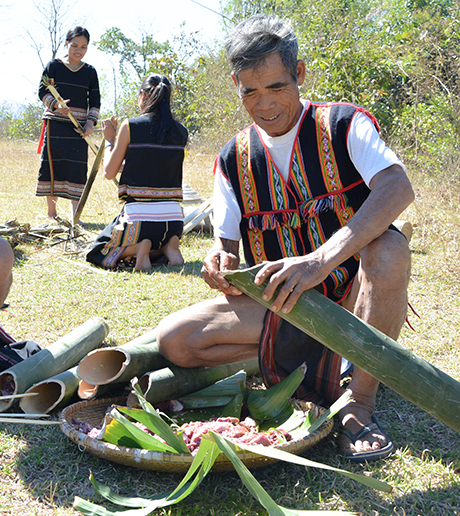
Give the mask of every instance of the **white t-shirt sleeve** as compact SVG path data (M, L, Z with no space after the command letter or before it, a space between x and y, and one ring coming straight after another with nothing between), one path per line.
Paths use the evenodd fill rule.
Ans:
M368 116L361 112L357 112L353 119L349 129L347 141L347 147L351 160L368 187L371 180L377 173L395 164L400 165L405 171L406 169L394 152L386 146L385 142L381 138L375 126Z
M214 236L231 240L239 241L241 237L240 229L241 213L234 191L230 183L222 173L217 164L215 171L213 205L213 218Z

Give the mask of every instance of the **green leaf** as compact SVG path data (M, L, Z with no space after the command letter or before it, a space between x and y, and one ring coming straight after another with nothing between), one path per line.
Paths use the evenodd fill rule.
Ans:
M106 516L110 515L123 516L146 516L158 508L164 507L175 504L181 501L194 491L209 472L219 454L221 453L215 442L209 440L201 443L197 454L194 459L186 475L176 489L165 494L159 495L153 498L123 497L114 492L108 487L101 484L91 475L91 480L97 492L107 499L114 503L130 507L139 507L141 504L141 508L125 511L113 511L107 510L101 506L92 503L75 496L74 508L87 515L98 516Z
M104 441L111 442L114 444L123 445L128 441L133 441L132 447L172 453L177 453L175 449L167 444L164 443L137 426L122 415L115 407L110 413L116 423L112 421L107 425L103 438ZM119 411L124 407L118 407ZM117 443L113 441L117 439Z
M203 437L203 440L212 439L215 441L220 450L224 453L234 466L236 471L247 488L251 493L268 512L269 516L282 516L297 515L301 516L312 515L335 515L339 514L342 516L347 515L349 516L353 514L348 512L326 511L308 511L287 509L280 506L274 501L258 482L249 470L239 458L237 455L237 446L227 439L213 432L210 432Z
M356 474L304 458L276 448L257 445L246 445L238 443L238 448L257 454L278 460L309 467L315 467L332 471L339 473L363 484L367 486L381 491L388 492L392 492L392 487L383 481L362 475Z
M295 392L305 376L306 368L305 363L292 372L284 379L268 389L261 389L253 390L249 395L247 401L247 406L252 418L260 424L264 421L276 419L281 413L285 413L290 403L289 399Z
M324 421L331 418L349 403L351 396L351 391L345 391L343 395L339 398L322 414L320 416L308 429L308 434L312 433L316 430L322 425Z
M146 401L140 388L139 385L135 385L134 390L145 414L141 414L142 410L138 413L138 417L142 417L143 421L138 421L145 425L148 429L156 434L164 440L176 452L189 454L190 452L182 439L176 435L170 427L161 417L150 403ZM122 411L126 411L124 407Z

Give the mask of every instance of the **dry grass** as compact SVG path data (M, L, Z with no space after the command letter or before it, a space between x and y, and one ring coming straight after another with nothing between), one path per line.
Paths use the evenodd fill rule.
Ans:
M200 278L201 259L212 244L209 236L192 234L183 239L183 249L186 265L173 268L157 267L150 273L109 272L87 267L81 254L84 244L78 248L58 246L46 250L37 244L19 244L15 250L17 261L14 273L14 284L8 299L11 308L1 313L0 323L18 339L32 339L46 346L94 315L104 316L110 327L109 343L121 344L149 330L166 314L213 295ZM395 515L401 516L460 515L460 460L459 435L387 388L381 388L378 403L378 418L397 445L397 453L389 459L375 464L351 466L342 463L338 457L334 436L329 437L306 454L309 458L386 480L394 487L393 494L382 494L365 489L332 473L278 463L255 471L256 478L280 505L305 509L345 509L368 516ZM94 494L88 479L90 469L95 476L124 494L148 496L174 488L180 479L178 475L141 471L109 463L82 452L57 429L0 424L0 515L74 515L71 505L75 494L89 499ZM417 198L406 214L415 227L412 243L413 273L410 288L410 302L421 318L409 316L415 332L405 326L400 340L406 347L460 381L459 343L460 339L459 265L460 261L460 195L457 189L413 175ZM22 223L36 224L44 221L45 200L33 196L39 158L35 153L35 145L28 142L0 142L0 222L15 218ZM159 510L157 514L178 516L199 515L237 516L265 514L242 486L235 473L207 477L196 493L174 508ZM90 232L99 231L119 210L113 184L98 177L83 216ZM185 180L205 198L211 195L213 156L192 155L187 156ZM70 204L60 200L59 213L66 217Z

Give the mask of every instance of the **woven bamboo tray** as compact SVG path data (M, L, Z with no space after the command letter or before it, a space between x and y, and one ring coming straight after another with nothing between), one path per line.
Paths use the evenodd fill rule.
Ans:
M75 421L83 421L99 427L101 426L107 409L111 404L124 405L126 398L115 398L86 401L82 401L67 407L63 410L60 417L61 429L73 442L77 444L80 450L89 452L101 458L129 466L145 469L168 472L186 472L192 463L193 455L168 453L134 448L122 447L94 439L76 429ZM330 433L334 423L330 418L314 433L293 441L275 447L295 454L300 453L313 446ZM241 450L237 455L249 469L262 466L275 462L275 460ZM224 454L220 454L212 468L213 472L233 470L233 465ZM315 410L317 414L325 410L311 403L295 401L305 411L311 409Z

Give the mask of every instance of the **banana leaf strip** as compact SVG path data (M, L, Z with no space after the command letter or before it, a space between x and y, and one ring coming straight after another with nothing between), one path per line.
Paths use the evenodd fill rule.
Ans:
M221 452L212 440L206 440L200 448L190 468L186 475L176 489L171 492L151 498L142 499L138 497L132 498L119 496L108 487L101 484L91 474L91 481L96 490L104 497L113 503L129 507L139 507L141 508L125 511L110 511L101 506L87 501L79 497L75 497L74 504L74 508L89 516L106 516L110 515L123 516L146 516L158 508L164 507L178 503L192 493L209 472L216 459Z
M292 372L284 379L268 389L260 389L252 390L247 399L247 407L252 418L259 424L261 428L268 428L282 424L292 415L294 409L290 401L291 397L297 389L305 376L306 370L305 363Z
M249 470L237 456L237 448L235 444L213 432L209 432L203 439L213 439L219 448L233 464L236 471L247 488L251 493L268 512L269 516L274 516L297 515L301 516L306 515L320 515L329 514L352 515L355 513L332 511L334 512L324 511L310 511L286 509L278 505L269 495L258 482ZM246 448L253 448L252 445Z
M156 438L137 426L126 418L115 409L113 409L108 416L114 418L106 424L104 433L102 439L106 442L120 446L172 453L177 453L174 448Z
M254 453L274 459L304 466L313 467L334 471L374 489L386 492L391 492L392 488L389 484L374 478L349 472L344 470L310 460L276 448L257 445L250 445L238 444L238 448ZM223 439L220 435L219 439Z
M148 416L148 424L144 423L149 429L163 439L173 448L179 453L189 453L189 451L184 442L184 441L175 434L168 425L157 412L155 408L147 401L145 399L139 386L140 385L134 385L134 390L143 410Z

